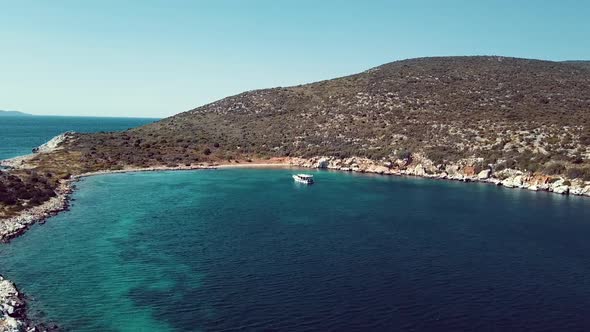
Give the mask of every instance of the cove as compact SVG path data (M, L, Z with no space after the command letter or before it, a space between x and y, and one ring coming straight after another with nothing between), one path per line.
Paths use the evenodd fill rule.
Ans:
M589 330L590 319L586 309L590 304L590 199L508 189L488 185L319 171L311 171L317 182L313 187L293 183L290 175L297 171L285 169L222 169L202 171L114 174L90 177L78 183L71 210L62 213L0 248L0 271L29 296L33 315L74 331L328 330Z

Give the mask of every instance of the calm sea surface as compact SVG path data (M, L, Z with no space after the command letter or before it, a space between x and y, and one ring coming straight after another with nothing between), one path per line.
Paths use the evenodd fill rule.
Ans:
M480 331L590 331L590 199L499 188L482 184L468 184L409 178L373 176L314 171L317 183L310 187L293 183L290 170L258 170L230 169L205 171L117 174L87 178L79 183L72 209L51 219L7 245L0 245L0 270L29 296L35 315L75 331L191 331L200 330L365 331L369 330Z
M17 156L22 155L30 154L32 149L46 142L52 138L66 131L87 132L112 131L120 131L150 123L156 121L156 119L136 118L120 118L86 117L44 116L35 116L31 117L0 117L0 160Z

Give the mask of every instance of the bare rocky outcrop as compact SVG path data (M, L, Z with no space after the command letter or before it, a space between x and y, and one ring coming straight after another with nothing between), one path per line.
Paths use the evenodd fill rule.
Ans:
M60 148L60 146L63 142L72 137L76 133L72 131L69 131L56 136L47 142L33 149L34 154L35 153L45 153L55 151L55 150Z
M58 327L53 324L38 324L31 321L27 315L27 305L23 295L17 288L14 283L0 276L0 332L42 332L57 331Z
M0 332L16 332L25 330L26 326L27 326L25 310L25 302L14 284L0 276Z
M477 176L479 180L485 180L489 178L491 174L491 169L485 169L478 173L478 176Z
M0 160L0 166L8 168L19 169L24 169L33 168L33 165L28 162L38 154L43 153L50 153L57 150L62 149L62 144L68 140L68 139L72 139L75 133L71 131L69 131L56 136L47 142L37 147L32 149L33 154L25 155L3 160Z

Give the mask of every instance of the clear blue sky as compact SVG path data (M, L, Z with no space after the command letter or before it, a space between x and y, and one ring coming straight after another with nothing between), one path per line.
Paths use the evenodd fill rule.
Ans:
M245 90L299 84L351 74L394 60L416 57L448 55L500 55L554 60L590 59L590 1L492 0L371 1L269 0L152 1L148 0L52 1L0 0L0 108L42 114L165 117Z

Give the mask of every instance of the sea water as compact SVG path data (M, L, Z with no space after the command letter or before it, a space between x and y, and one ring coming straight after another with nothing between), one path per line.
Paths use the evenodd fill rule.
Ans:
M32 149L48 141L52 138L67 131L72 131L86 133L104 131L120 131L150 123L158 119L140 118L123 118L48 116L4 116L0 118L0 160L28 154L32 153Z
M50 219L6 245L0 245L0 271L27 294L33 316L75 331L150 331L245 330L322 331L415 330L480 331L535 330L586 331L590 329L590 199L518 190L487 185L321 171L312 171L317 183L311 186L294 183L290 175L301 170L253 169L222 169L216 170L115 174L86 178L78 184L71 210Z

